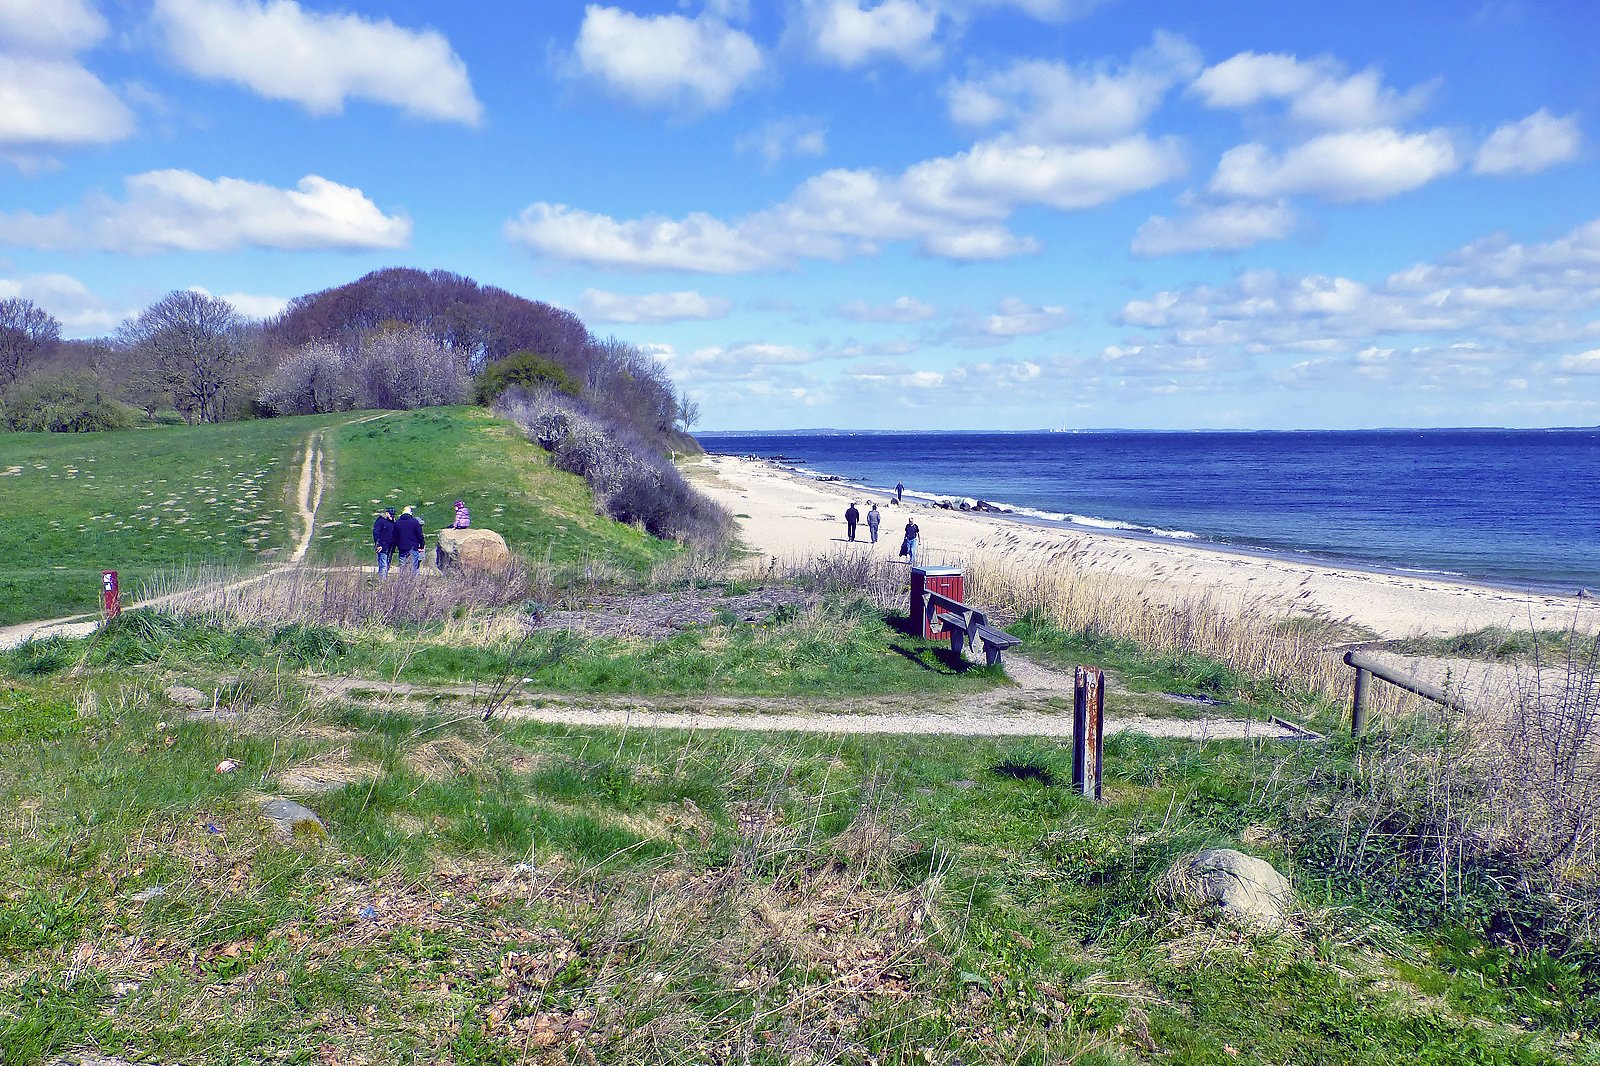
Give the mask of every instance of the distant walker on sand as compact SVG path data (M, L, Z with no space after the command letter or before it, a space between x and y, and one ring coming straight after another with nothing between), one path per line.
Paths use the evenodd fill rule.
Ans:
M920 536L920 529L914 518L908 520L906 524L904 538L899 555L907 557L909 565L917 566L917 553Z
M857 528L860 518L860 513L854 501L852 501L844 513L844 517L847 529L847 537L849 541L855 541Z
M881 514L875 501L871 505L866 517L866 522L870 535L871 543L877 543L881 518Z

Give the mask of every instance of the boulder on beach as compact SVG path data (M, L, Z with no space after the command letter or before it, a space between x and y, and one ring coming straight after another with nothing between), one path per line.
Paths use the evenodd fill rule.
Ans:
M448 528L439 531L434 562L442 572L457 567L476 570L502 570L511 563L512 558L505 541L498 533L485 528L475 527L462 529Z

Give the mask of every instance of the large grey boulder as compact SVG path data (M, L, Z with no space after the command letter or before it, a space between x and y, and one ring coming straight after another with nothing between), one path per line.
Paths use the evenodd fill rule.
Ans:
M468 569L500 571L510 565L512 557L504 539L495 531L479 527L471 527L466 529L444 528L437 534L435 562L441 571L457 567Z
M1179 861L1169 873L1168 880L1178 901L1194 906L1219 908L1225 915L1257 928L1276 929L1284 927L1293 902L1291 883L1266 861L1229 849L1209 849Z

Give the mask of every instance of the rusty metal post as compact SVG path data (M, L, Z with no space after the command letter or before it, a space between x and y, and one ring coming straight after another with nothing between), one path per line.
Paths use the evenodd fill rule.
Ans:
M118 617L120 613L120 593L118 575L117 571L108 570L102 572L102 601L103 613L108 620Z
M1079 666L1075 668L1074 683L1073 791L1098 802L1102 799L1102 781L1104 698L1104 674L1097 668Z
M1356 666L1351 717L1351 736L1361 736L1365 733L1367 721L1367 701L1370 672L1362 667Z

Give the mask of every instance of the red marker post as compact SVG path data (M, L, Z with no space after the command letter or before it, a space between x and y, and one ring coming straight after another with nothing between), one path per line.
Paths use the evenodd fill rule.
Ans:
M116 618L120 613L120 595L118 574L115 570L102 571L102 586L103 612L107 619Z

